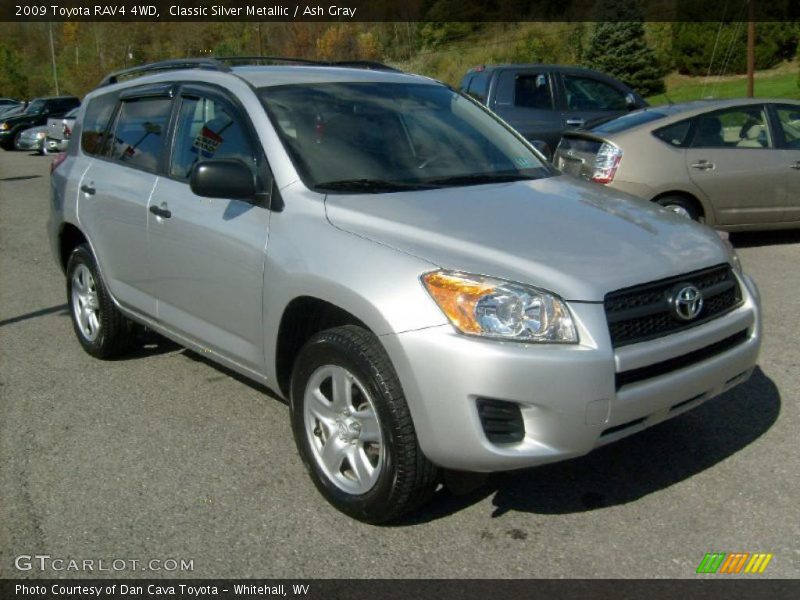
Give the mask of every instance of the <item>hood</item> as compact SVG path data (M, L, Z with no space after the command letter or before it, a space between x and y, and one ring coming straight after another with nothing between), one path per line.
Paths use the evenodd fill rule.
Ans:
M341 229L416 256L443 268L498 277L550 290L570 301L600 301L611 291L680 274L728 261L728 250L714 230L668 212L651 203L561 175L533 181L384 194L327 195L326 210L330 223Z

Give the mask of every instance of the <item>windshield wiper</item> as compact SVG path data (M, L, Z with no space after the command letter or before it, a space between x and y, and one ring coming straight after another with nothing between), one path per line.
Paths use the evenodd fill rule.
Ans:
M539 179L539 177L518 173L499 172L495 173L486 173L464 174L424 180L428 183L439 186L481 185L479 184L497 183Z
M358 193L381 193L425 189L432 187L426 183L409 183L363 178L365 179L358 179L340 180L318 183L314 185L314 189L325 191L346 191Z

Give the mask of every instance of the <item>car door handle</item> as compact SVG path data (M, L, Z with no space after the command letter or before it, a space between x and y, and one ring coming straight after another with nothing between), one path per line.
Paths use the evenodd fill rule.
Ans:
M697 162L692 164L691 163L691 167L699 170L706 170L715 168L715 164L705 160L701 160Z
M80 189L81 189L81 191L88 195L93 195L97 192L96 191L95 187L88 185L82 185Z
M796 161L796 162L790 165L790 168L797 170L800 170L800 161Z
M165 218L171 218L171 211L167 209L158 206L152 205L148 208L150 212L158 217Z
M568 127L569 126L581 127L586 124L584 119L576 118L572 118L574 119L566 119L565 123Z

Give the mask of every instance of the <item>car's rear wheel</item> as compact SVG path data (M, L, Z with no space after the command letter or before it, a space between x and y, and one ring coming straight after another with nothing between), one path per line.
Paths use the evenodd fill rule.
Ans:
M700 212L693 201L681 196L668 196L655 200L659 205L679 215L692 220L699 221L700 219Z
M88 245L82 244L74 249L69 258L67 268L67 292L71 318L76 335L81 345L87 353L98 358L112 358L130 350L136 339L133 324L119 312L108 292L99 272L96 261Z
M291 389L291 419L296 444L315 485L331 504L352 517L369 523L380 523L394 519L424 503L430 497L438 482L438 470L424 455L419 447L410 413L396 374L384 349L374 335L360 327L351 325L323 331L311 339L301 350L294 367Z

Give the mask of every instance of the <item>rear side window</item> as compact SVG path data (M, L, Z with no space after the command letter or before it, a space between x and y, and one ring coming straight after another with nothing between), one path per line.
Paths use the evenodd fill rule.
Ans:
M254 167L254 154L253 147L239 117L225 104L206 98L183 98L178 120L176 138L169 175L182 179L188 178L195 164L206 159L238 159Z
M760 149L772 147L765 111L761 105L734 107L700 115L695 118L695 125L690 147L713 148L741 148Z
M514 102L515 106L522 107L545 110L551 110L553 106L551 93L548 76L544 74L521 74L516 76L515 81L515 89Z
M691 120L684 120L656 130L653 133L656 137L669 144L678 147L685 147L687 140L691 125Z
M88 105L83 119L81 139L81 146L84 153L91 155L100 155L104 146L106 131L118 98L116 94L105 94L91 99Z
M114 130L113 138L110 142L110 155L112 159L149 171L155 171L162 155L163 141L171 105L171 99L164 97L151 97L124 101L120 108Z

